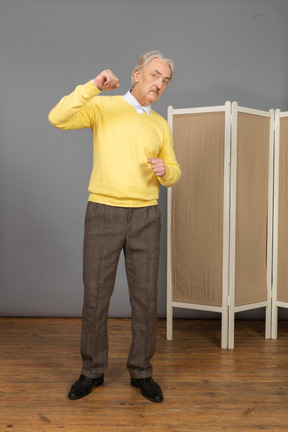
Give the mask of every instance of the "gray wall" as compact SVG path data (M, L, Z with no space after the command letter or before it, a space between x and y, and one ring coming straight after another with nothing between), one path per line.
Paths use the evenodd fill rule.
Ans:
M224 104L226 100L236 100L240 105L267 110L274 107L287 111L288 87L288 52L287 48L288 30L288 0L44 0L0 0L1 95L0 104L0 131L1 157L0 161L1 223L1 283L0 314L6 316L80 316L82 304L82 252L83 222L88 195L87 188L91 170L92 142L90 131L58 131L49 124L47 114L63 95L72 91L75 86L92 78L104 68L111 68L120 80L120 94L129 89L130 73L142 52L159 49L176 61L176 75L160 102L153 107L164 116L169 104L177 108ZM130 316L130 309L122 256L110 310L110 316ZM160 202L163 217L162 252L159 285L159 316L165 316L166 288L166 191L162 188ZM178 316L196 316L195 312L178 311Z

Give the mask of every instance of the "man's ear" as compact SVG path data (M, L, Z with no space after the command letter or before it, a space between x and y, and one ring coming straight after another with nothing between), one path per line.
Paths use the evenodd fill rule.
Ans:
M140 70L136 70L134 73L134 79L135 83L138 83L140 78L141 73Z

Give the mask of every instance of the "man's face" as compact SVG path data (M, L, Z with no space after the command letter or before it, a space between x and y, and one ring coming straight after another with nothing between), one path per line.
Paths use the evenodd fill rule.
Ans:
M134 77L136 83L132 91L132 93L134 96L142 106L146 106L159 100L162 94L167 87L170 81L171 77L171 70L167 63L166 63L160 59L153 59L147 65L144 70L135 72Z

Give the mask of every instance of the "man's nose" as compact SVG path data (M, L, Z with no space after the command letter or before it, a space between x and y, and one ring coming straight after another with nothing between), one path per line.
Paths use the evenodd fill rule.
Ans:
M160 90L162 87L164 83L163 84L163 79L161 78L159 78L156 83L157 88Z

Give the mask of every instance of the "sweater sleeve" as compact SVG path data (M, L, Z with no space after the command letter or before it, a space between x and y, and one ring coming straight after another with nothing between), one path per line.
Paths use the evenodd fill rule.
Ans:
M176 158L173 147L173 140L170 128L167 122L167 130L165 134L164 139L163 146L160 152L158 157L164 161L166 168L166 174L162 177L158 177L159 182L165 187L169 187L175 185L179 180L181 176L181 170L177 161Z
M63 97L60 101L50 112L48 118L51 124L57 128L66 130L71 129L91 128L95 120L95 117L97 113L97 107L95 103L91 102L94 97L98 95L100 92L91 79L87 84L77 86L71 94Z

